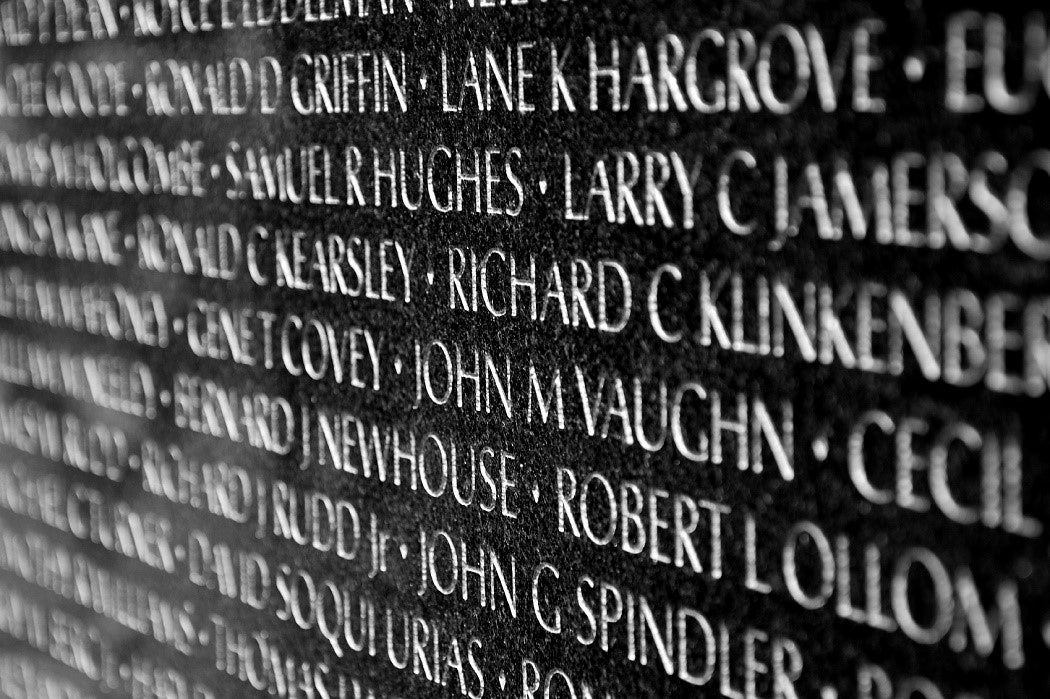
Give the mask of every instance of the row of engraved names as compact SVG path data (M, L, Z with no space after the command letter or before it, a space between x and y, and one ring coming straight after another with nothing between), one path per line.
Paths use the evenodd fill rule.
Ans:
M845 241L913 250L951 250L988 255L1008 248L1038 261L1050 260L1050 237L1040 203L1050 178L1050 149L1033 149L1013 157L994 149L972 154L945 150L933 143L928 151L901 150L880 159L837 154L798 159L779 150L766 157L746 147L732 148L707 158L673 150L604 149L587 156L570 151L534 156L521 147L463 147L440 144L422 147L334 146L319 143L274 148L231 141L211 155L202 141L177 141L168 146L147 136L97 136L64 141L43 133L18 137L3 133L0 137L0 184L16 187L72 190L140 196L212 197L241 202L268 201L318 208L525 219L549 212L569 226L587 222L686 231L702 240L717 235L777 252L794 239L830 243ZM52 217L46 206L14 201L4 207L5 239L38 235L39 220ZM159 224L140 220L135 228Z
M232 56L212 61L165 59L147 61L143 73L126 61L30 61L5 65L0 82L0 112L10 116L90 117L125 115L144 94L146 113L162 115L272 113L288 97L298 114L402 113L421 100L437 105L436 97L423 98L434 75L438 77L441 112L450 112L623 111L711 114L739 112L785 116L807 108L823 111L881 114L891 111L890 87L897 79L919 85L938 68L942 104L947 113L1029 115L1050 96L1050 69L1042 59L1050 47L1047 16L1035 13L1009 22L1000 14L961 10L944 18L943 44L892 57L881 50L891 29L878 16L862 16L843 28L784 22L765 28L703 26L684 33L666 32L651 40L585 37L569 41L533 40L438 51L432 62L400 49L371 48L297 53L285 67L272 56L254 59ZM252 0L181 0L177 3L137 0L113 13L108 0L54 0L68 3L89 2L104 11L86 15L43 14L34 25L25 0L0 3L0 43L32 45L34 31L43 39L50 22L89 25L78 28L112 40L122 35L120 24L131 24L131 36L146 37L217 29L216 24L202 15L194 20L193 10L222 12L221 28L232 28L238 20L228 15L230 8L246 9ZM300 11L331 0L280 0L270 5L270 14L249 19L257 26L298 21Z
M191 35L238 28L273 28L290 24L355 20L388 21L391 26L408 21L420 10L441 9L445 3L416 4L415 0L218 0L135 0L124 5L117 0L4 0L0 5L0 46L15 47L111 40L122 36L151 37L185 34ZM552 4L567 0L448 0L448 10L483 10Z
M888 97L888 59L878 53L879 36L888 29L883 21L865 17L841 33L840 45L832 50L816 25L778 24L758 37L749 29L706 28L687 35L669 33L647 43L588 37L575 42L522 41L491 47L440 48L432 60L401 49L361 49L295 53L285 64L270 55L254 58L230 56L213 60L162 58L138 61L32 60L7 64L0 75L0 113L10 116L91 117L125 116L140 106L146 114L162 116L272 114L288 104L299 115L405 113L421 107L446 112L659 112L711 114L738 112L789 115L809 107L829 113L848 110L879 115L892 111ZM1050 72L1040 58L1050 48L1045 18L1028 16L1028 35L1007 36L1003 18L960 12L947 18L942 104L948 113L972 113L987 110L1013 115L1030 114L1050 91ZM930 69L922 51L905 57L897 69L899 77L918 85ZM1003 57L1013 39L1024 49L1026 60L1013 65Z

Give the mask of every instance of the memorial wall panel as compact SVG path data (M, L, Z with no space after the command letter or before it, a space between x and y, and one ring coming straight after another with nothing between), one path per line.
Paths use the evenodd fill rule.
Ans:
M355 699L398 697L834 699L988 699L1050 696L1050 467L1050 12L1044 2L969 0L665 0L0 0L0 696Z

